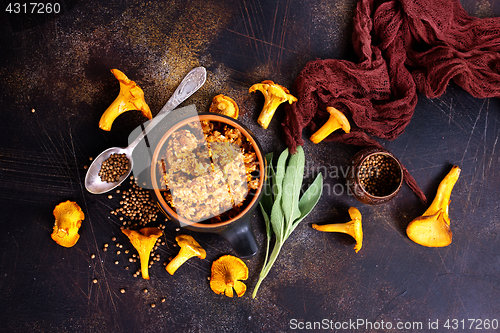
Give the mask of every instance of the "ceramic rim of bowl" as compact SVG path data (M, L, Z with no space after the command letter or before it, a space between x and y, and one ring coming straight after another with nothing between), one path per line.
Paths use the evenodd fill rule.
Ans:
M377 196L372 194L367 191L363 185L361 185L359 178L360 167L358 169L355 173L355 181L359 184L359 188L363 193L372 198L376 200L386 199L389 198L399 191L402 186L403 182L404 175L402 166L398 159L390 153L382 151L376 151L365 156L359 163L359 167L360 166L370 157L376 155L383 155L388 157L395 161L397 165L400 172L400 180L398 185L393 191L388 194L384 196Z
M155 149L152 160L151 166L151 174L155 196L159 202L162 209L179 222L190 227L205 228L216 228L225 226L241 218L256 204L262 190L266 174L266 162L263 156L259 145L251 132L242 125L233 119L222 115L201 113L197 116L193 116L182 120L171 127L167 131L162 137ZM157 184L157 164L160 151L168 138L178 129L196 120L203 120L218 121L231 126L241 131L244 136L249 140L256 154L259 164L259 185L254 194L251 200L241 212L237 215L229 220L217 223L205 223L193 222L179 216L169 205L161 194Z

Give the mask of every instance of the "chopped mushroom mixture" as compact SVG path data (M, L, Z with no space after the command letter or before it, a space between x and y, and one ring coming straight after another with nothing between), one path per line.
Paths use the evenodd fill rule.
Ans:
M258 163L255 151L251 144L243 134L237 129L222 123L204 120L196 123L191 123L172 133L164 146L164 152L160 153L160 158L158 167L162 176L161 184L164 189L163 194L169 205L181 216L188 220L195 222L209 220L214 223L236 216L243 207L245 199L250 191L259 188L259 179L252 174L257 169Z

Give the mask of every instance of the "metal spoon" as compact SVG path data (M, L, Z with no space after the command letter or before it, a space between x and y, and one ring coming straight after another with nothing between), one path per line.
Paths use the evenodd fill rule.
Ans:
M132 152L137 145L147 134L155 126L168 114L176 107L200 88L206 82L206 71L204 67L197 67L192 70L186 75L171 97L160 111L150 122L138 137L126 148L112 147L102 152L99 156L94 159L87 172L85 179L85 187L90 193L97 194L101 194L109 191L121 184L130 174L133 166ZM102 163L113 154L122 154L125 153L130 162L129 168L125 174L121 176L117 182L106 182L101 180L99 173Z

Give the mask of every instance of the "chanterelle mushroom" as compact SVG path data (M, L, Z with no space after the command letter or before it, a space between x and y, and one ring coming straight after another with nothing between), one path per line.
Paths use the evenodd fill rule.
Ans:
M238 280L246 280L248 277L248 269L245 263L239 258L229 255L224 255L212 263L211 273L210 286L213 291L218 294L224 294L229 297L233 297L233 289L240 298L246 292L246 285Z
M55 222L51 236L52 239L58 244L65 247L71 247L76 244L76 243L80 237L78 233L82 221L85 217L83 212L76 202L73 202L68 200L57 205L53 211L53 214L55 218Z
M438 188L436 196L431 204L422 216L415 218L408 226L406 231L409 238L416 243L428 247L443 247L452 243L452 233L450 228L449 209L450 198L452 190L460 175L461 169L455 165L441 182Z
M265 98L264 106L258 118L257 122L265 129L267 128L278 106L282 103L287 101L290 104L297 101L297 98L290 94L288 89L270 80L265 80L260 83L252 85L249 89L250 93L257 91L261 91Z
M185 262L190 258L196 256L202 259L206 259L206 252L192 236L188 235L179 235L175 237L180 249L178 255L168 264L166 268L167 272L173 275L178 268Z
M329 118L326 123L322 125L322 127L315 132L310 138L312 142L316 144L320 142L333 132L338 129L342 129L346 133L350 133L350 126L349 122L343 113L336 109L332 107L327 107L326 110L330 114Z
M141 266L141 272L143 279L149 279L149 272L148 270L150 254L152 250L155 245L158 238L161 237L162 233L161 229L154 227L147 227L137 230L122 229L122 232L127 235L131 243L138 252L140 260Z
M149 107L145 101L143 91L135 82L130 80L125 74L117 69L112 69L111 71L119 82L120 84L120 88L119 95L105 111L101 117L99 123L99 127L104 130L108 131L110 130L115 119L121 114L127 111L133 110L137 110L141 111L143 115L149 119L152 119L152 114Z
M348 234L354 238L356 242L355 248L356 254L362 247L363 238L362 223L362 218L361 214L357 208L351 207L348 212L352 220L346 223L329 224L323 225L312 224L312 227L317 230L327 232L339 232Z
M237 119L239 114L239 110L238 106L235 101L231 98L225 95L219 94L213 98L211 105L208 112L212 112L221 114Z

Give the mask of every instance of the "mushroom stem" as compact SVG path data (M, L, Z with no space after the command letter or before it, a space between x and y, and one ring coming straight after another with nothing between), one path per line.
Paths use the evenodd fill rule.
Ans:
M167 272L172 275L174 274L176 270L190 258L196 256L202 259L206 259L206 252L196 241L192 236L188 235L179 235L175 237L180 249L180 250L176 257L170 261L166 268Z
M311 141L316 144L320 142L333 132L339 129L343 129L346 133L350 133L350 125L347 119L342 112L332 107L327 107L326 110L330 114L329 118L326 123L322 125L322 127L315 132L310 138Z
M450 225L450 221L448 213L451 194L453 188L459 177L461 169L455 165L445 177L441 182L439 186L435 197L433 201L429 207L423 215L426 216L435 214L438 210L442 210L444 214L444 218L447 224Z
M167 272L172 275L173 275L175 271L189 259L196 255L190 250L188 250L184 248L181 248L181 249L176 257L170 261L166 268Z
M322 225L312 224L312 227L316 230L326 232L338 232L348 234L354 237L354 221L349 221L351 222L343 223L339 223Z
M146 251L141 251L139 252L139 256L141 267L141 274L143 279L150 279L149 272L149 266L150 252L146 253Z

